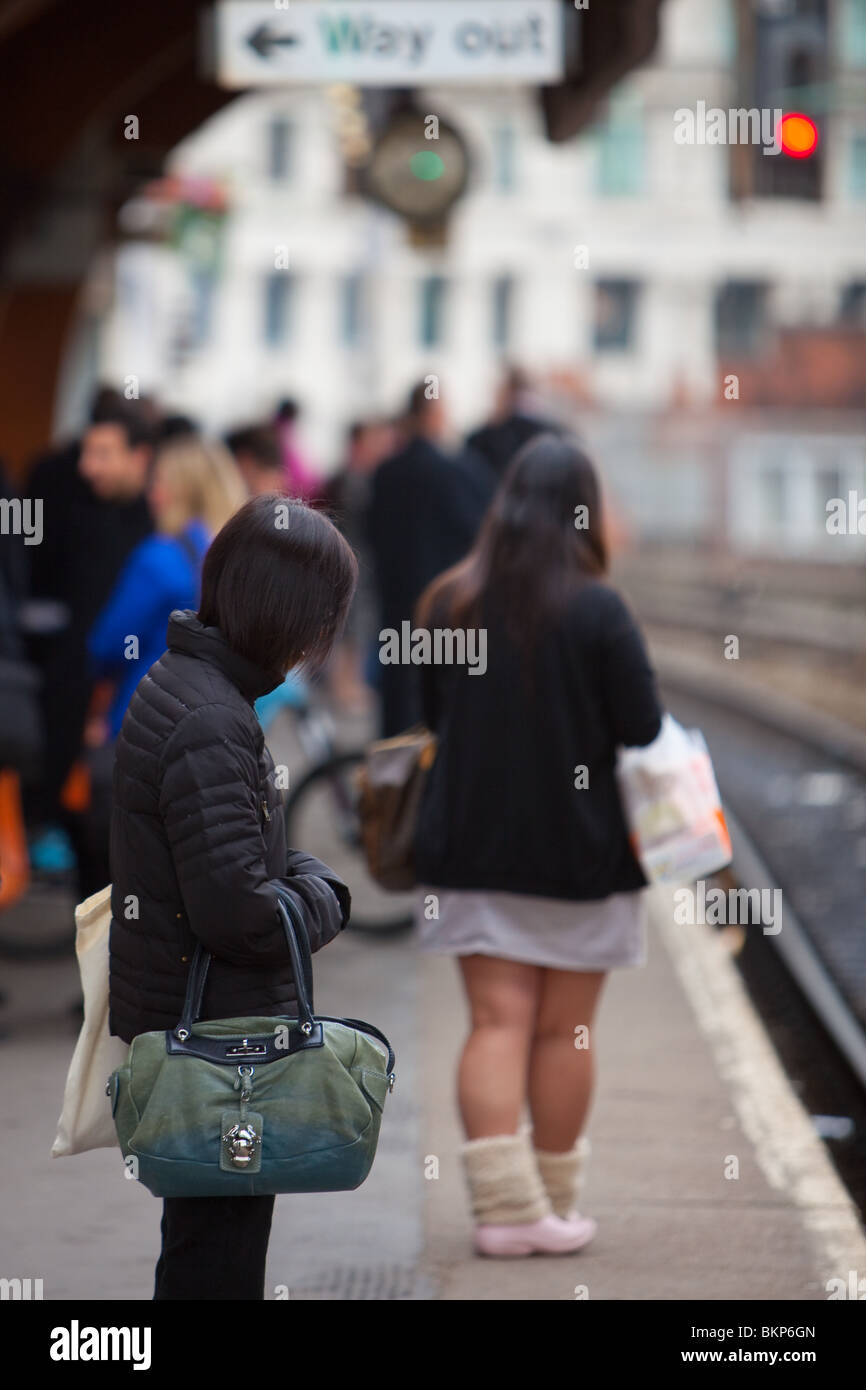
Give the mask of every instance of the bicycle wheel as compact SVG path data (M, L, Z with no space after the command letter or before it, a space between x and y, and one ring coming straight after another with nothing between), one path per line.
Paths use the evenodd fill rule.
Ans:
M363 852L358 811L357 773L364 759L363 749L339 753L310 769L290 793L285 805L286 839L290 847L302 849L327 864L348 885L352 898L351 928L362 931L384 933L408 930L413 920L414 893L388 893L370 877Z

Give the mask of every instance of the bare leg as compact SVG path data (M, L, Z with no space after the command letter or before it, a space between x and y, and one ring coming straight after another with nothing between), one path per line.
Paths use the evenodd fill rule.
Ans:
M553 1153L563 1153L571 1149L582 1130L589 1108L593 1090L595 1049L593 1027L596 1007L605 978L605 972L579 972L544 968L542 974L540 997L529 1059L529 1102L533 1125L533 1140L536 1148Z
M463 1050L458 1072L458 1100L466 1136L468 1140L517 1133L526 1097L528 1062L543 970L536 966L479 955L458 957L471 1013L471 1031Z

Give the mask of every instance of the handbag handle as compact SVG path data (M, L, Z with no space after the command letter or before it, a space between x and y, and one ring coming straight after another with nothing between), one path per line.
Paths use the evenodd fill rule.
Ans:
M293 900L282 888L277 888L277 909L285 931L297 996L301 1032L309 1036L318 1022L313 1011L312 962L308 935L305 924ZM174 1031L178 1040L183 1041L189 1038L193 1024L197 1021L201 1011L208 970L212 957L200 942L196 947L188 976L182 1017ZM321 1022L334 1022L353 1027L377 1038L388 1049L387 1068L389 1090L393 1090L395 1079L395 1054L388 1039L377 1027L356 1019L345 1019L322 1016Z
M288 947L298 1004L298 1016L302 1032L309 1035L315 1026L312 997L312 961L307 931L294 903L288 895L278 890L277 907L284 930ZM200 942L196 947L187 980L182 1016L174 1031L179 1041L185 1041L190 1035L192 1026L200 1016L208 971L213 956Z

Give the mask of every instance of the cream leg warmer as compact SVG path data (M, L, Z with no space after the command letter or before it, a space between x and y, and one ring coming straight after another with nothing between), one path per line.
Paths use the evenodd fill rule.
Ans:
M531 1223L551 1214L551 1206L538 1170L529 1135L522 1133L481 1138L466 1142L462 1148L462 1157L470 1194L473 1216L476 1224L497 1225Z
M590 1140L582 1135L572 1150L564 1153L557 1153L535 1150L535 1156L542 1181L556 1216L566 1217L576 1209L586 1165L591 1151Z

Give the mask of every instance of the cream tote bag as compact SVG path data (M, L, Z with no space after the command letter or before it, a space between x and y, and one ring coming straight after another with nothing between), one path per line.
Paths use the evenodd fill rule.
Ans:
M108 1032L109 996L109 935L111 916L109 885L75 907L76 950L84 999L84 1020L68 1071L57 1135L51 1151L53 1157L66 1156L98 1148L118 1146L106 1085L109 1075L125 1061L129 1045Z

